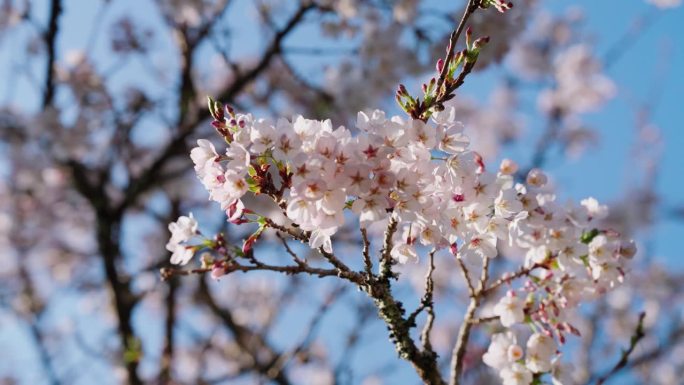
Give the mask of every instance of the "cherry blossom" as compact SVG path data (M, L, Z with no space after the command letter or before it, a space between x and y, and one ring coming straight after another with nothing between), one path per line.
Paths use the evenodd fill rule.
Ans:
M494 308L494 314L499 317L501 324L505 327L509 327L515 324L523 321L525 316L524 311L524 302L511 292L508 296L502 297Z
M167 250L172 252L171 263L174 264L185 265L191 260L195 252L193 248L184 244L197 235L198 223L194 218L192 212L187 216L180 216L177 221L169 224L169 229L172 235L166 246Z

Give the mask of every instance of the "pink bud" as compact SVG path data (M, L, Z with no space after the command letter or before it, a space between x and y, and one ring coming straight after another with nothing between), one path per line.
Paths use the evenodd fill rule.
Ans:
M440 58L437 62L436 67L437 72L441 73L444 67L444 60Z
M457 255L458 251L458 248L457 243L454 243L450 245L450 250L453 255Z
M545 186L548 180L546 176L540 169L534 168L528 174L526 181L528 185L539 188Z
M481 174L482 173L485 171L485 166L483 158L480 154L476 153L475 154L475 160L479 167L478 168L477 172Z
M245 222L241 218L245 212L245 208L243 202L239 199L237 199L230 204L226 213L228 217L228 221L232 223L239 224Z
M503 159L500 165L499 170L503 175L511 175L515 174L518 170L518 165L513 161L507 158Z
M242 252L245 253L249 252L252 248L253 244L257 241L256 240L254 237L249 237L248 239L244 241L242 248Z
M213 266L211 272L211 278L215 280L217 280L222 276L226 275L227 271L225 263L221 261L216 261Z

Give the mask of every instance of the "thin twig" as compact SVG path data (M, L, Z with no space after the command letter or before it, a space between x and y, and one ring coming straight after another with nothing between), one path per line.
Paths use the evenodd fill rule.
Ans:
M420 303L418 307L411 313L407 319L408 324L415 324L416 317L423 311L432 307L433 305L433 297L434 283L432 277L434 270L434 255L437 249L432 249L428 256L429 260L428 265L428 269L425 276L425 280L424 293Z
M523 276L526 276L536 269L538 268L542 268L545 266L542 264L536 263L528 267L523 266L519 268L515 273L507 274L497 280L489 286L481 291L481 295L485 296L489 295L501 286Z
M615 365L610 371L601 377L597 380L596 385L602 385L622 369L627 366L630 356L634 350L638 343L645 335L644 328L644 324L645 312L641 312L639 315L639 319L634 333L631 338L629 347L623 351L619 361Z
M483 324L495 321L499 319L499 317L497 316L491 316L489 317L473 318L470 320L470 324L475 325Z
M283 371L273 370L277 360L282 355L275 348L271 346L263 335L254 331L243 324L238 323L230 310L219 305L215 300L209 289L206 279L201 279L197 294L199 299L206 304L209 309L216 315L233 335L236 343L242 350L250 356L252 369L267 378L280 385L288 385L292 383Z
M332 253L326 251L323 247L319 247L318 250L324 258L334 266L339 272L341 276L350 277L354 277L354 280L358 280L360 276L359 273L353 271L345 264L341 261ZM265 223L270 227L280 231L289 235L295 239L303 243L308 243L311 235L307 232L300 232L292 228L278 224L267 218Z
M275 369L280 371L284 370L288 363L295 357L305 351L311 344L317 332L324 317L330 308L348 286L344 285L339 285L328 294L322 302L314 315L310 320L308 326L305 328L306 332L302 339L289 352L282 354L274 365Z
M301 274L306 274L321 277L341 277L356 283L361 283L361 278L357 275L348 274L335 269L326 269L313 267L307 264L297 265L290 265L284 266L267 264L260 262L256 265L244 265L231 261L225 267L225 273L227 274L238 271L242 272L257 271L269 271L283 273L288 275ZM168 279L175 276L187 276L192 275L205 274L212 271L212 268L185 269L167 268L162 268L161 273L162 279Z
M298 256L291 248L288 244L286 239L282 236L280 232L276 232L276 235L280 240L284 247L286 251L293 259L296 264L300 266L305 265L307 263L306 259L302 259L298 257Z
M468 288L470 298L471 298L475 297L476 293L474 286L470 277L469 271L467 267L461 258L457 257L457 261L459 265L461 271Z
M478 8L480 0L469 0L461 19L456 29L451 33L448 45L448 51L444 61L444 65L440 73L436 89L439 90L446 80L449 68L448 63L450 63L454 57L456 51L455 50L458 40L465 27L467 20Z
M47 60L45 72L45 83L42 103L42 107L45 108L51 105L55 94L54 69L54 64L56 60L56 41L59 30L58 20L63 10L61 0L51 0L51 8L49 17L48 26L44 34L44 38L47 49Z
M425 351L428 352L434 353L430 340L430 336L434 322L435 317L433 297L434 287L434 282L432 276L435 269L434 260L435 249L429 253L429 263L428 272L426 273L425 292L423 303L426 303L427 316L425 324L421 333L421 343Z
M449 385L459 385L461 376L463 371L463 366L466 349L468 342L473 318L483 296L488 276L490 258L485 257L479 281L479 285L477 293L471 299L459 331L457 339L452 353L450 381Z
M370 242L368 238L367 230L363 226L360 230L362 237L363 247L362 252L364 260L365 271L368 278L373 277L373 264L372 260L370 256Z
M392 269L392 263L391 252L393 245L392 238L394 234L397 230L398 222L396 218L391 214L384 236L383 247L381 253L379 265L380 265L380 270L379 274L381 280L387 280L393 276Z
M643 36L647 29L654 25L660 16L666 13L658 10L652 9L650 12L639 16L628 30L624 32L622 36L615 42L611 45L605 54L603 60L605 69L609 68L617 62L638 40L642 36Z

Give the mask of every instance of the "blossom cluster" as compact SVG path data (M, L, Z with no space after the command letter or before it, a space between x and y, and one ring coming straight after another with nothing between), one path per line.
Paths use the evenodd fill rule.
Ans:
M291 120L281 119L275 122L229 111L226 118L214 124L228 145L220 154L211 142L201 139L191 153L197 175L209 193L210 199L219 203L233 223L244 223L247 210L241 199L250 192L271 196L295 225L309 234L309 246L329 253L333 251L332 237L351 217L361 228L392 223L398 228L392 235L391 257L400 263L417 260L421 246L448 249L470 269L479 269L489 260L497 256L501 247L506 246L525 255L523 275L528 278L523 287L506 293L493 310L504 328L526 323L538 331L528 340L526 356L517 344L513 329L495 336L484 359L486 364L498 370L505 384L530 384L533 376L560 370L557 344L565 342L565 334L578 332L568 321L569 311L579 303L603 293L620 283L625 273L624 262L636 252L633 243L623 242L617 233L596 228L607 213L607 208L591 197L576 203L559 203L547 185L547 177L541 170L531 169L522 182L517 164L505 159L496 172L488 172L481 155L469 149L469 141L456 117L456 110L451 107L433 114L430 121L387 116L381 111L357 114L356 134L344 127L333 128L331 121L311 120L298 116ZM174 252L173 263L187 264L194 249L184 244L197 232L196 223L193 218L183 217L170 226L173 236L167 247Z

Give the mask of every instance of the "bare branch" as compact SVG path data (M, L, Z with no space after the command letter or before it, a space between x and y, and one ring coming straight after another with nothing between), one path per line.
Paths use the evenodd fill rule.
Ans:
M456 258L465 281L469 292L469 297L474 298L476 294L475 288L470 277L469 271L467 267L461 258L457 257Z
M392 214L389 219L389 222L384 235L383 250L382 248L380 259L380 273L379 271L380 280L387 280L395 276L392 271L392 261L391 252L393 245L392 238L397 229L398 221Z
M483 263L482 271L480 277L478 291L471 299L459 331L457 339L452 353L450 381L449 385L459 385L461 376L463 371L463 363L472 325L472 320L479 305L481 300L484 296L484 290L488 276L490 258L485 257Z
M434 282L432 276L435 268L434 261L434 256L436 249L429 253L429 263L428 272L426 273L425 292L422 303L426 303L427 313L426 323L421 333L421 340L424 350L430 352L434 352L430 341L430 336L435 318L433 298L434 286Z
M320 326L322 320L328 310L346 289L347 285L339 285L329 293L321 304L305 329L306 333L299 343L290 351L281 355L275 365L275 368L282 371L293 358L300 354L308 348L312 342Z
M59 30L58 20L63 10L61 0L51 0L51 7L47 29L44 34L44 38L47 50L47 60L45 74L45 81L42 104L42 107L45 108L51 104L55 94L54 73L54 65L56 58L56 41Z
M179 280L175 278L168 279L168 289L166 297L166 302L165 339L160 365L160 372L159 377L160 383L171 383L173 378L171 378L174 350L175 346L174 342L176 322L176 303L177 291L179 284Z
M362 254L363 254L365 270L367 277L369 278L373 276L373 263L369 253L370 246L370 242L368 238L367 231L363 226L360 230L362 238L363 246Z
M601 385L608 381L614 375L627 366L630 356L634 350L638 343L645 335L644 328L644 324L645 312L641 312L639 315L639 319L634 333L631 338L629 347L623 351L619 361L615 365L609 372L602 376L597 380L596 385Z
M513 273L504 275L489 286L482 290L481 294L486 296L492 293L496 290L501 286L523 276L527 276L529 274L533 271L539 268L544 268L543 264L536 263L528 267L523 266Z
M237 344L241 347L243 351L250 355L254 369L264 377L268 378L280 385L288 385L291 383L283 371L277 370L273 370L276 363L281 354L268 344L265 337L238 323L229 310L221 307L214 299L207 285L206 279L201 279L198 293L201 299L216 316L220 319L233 335Z
M499 319L499 317L497 316L491 316L489 317L477 318L473 318L470 320L470 324L475 325L483 324L495 321Z
M360 274L351 270L348 266L339 260L335 255L324 250L322 246L317 249L321 254L321 255L337 269L339 276L347 279L353 282L359 282L363 279ZM300 232L292 228L280 225L267 218L266 219L266 224L270 227L287 234L303 243L308 243L311 235L307 232Z
M136 178L131 181L125 192L125 197L116 210L121 212L136 201L139 196L151 188L158 186L156 176L172 158L187 151L186 140L193 132L195 126L210 116L207 107L201 107L192 121L183 123L178 129L178 133L166 146L149 166ZM260 61L250 70L240 75L217 99L226 102L233 102L236 97L243 89L257 78L262 72L268 68L272 60L281 50L281 45L287 35L288 36L303 19L304 15L316 7L311 3L301 5L281 30L276 33L267 49L262 56Z

